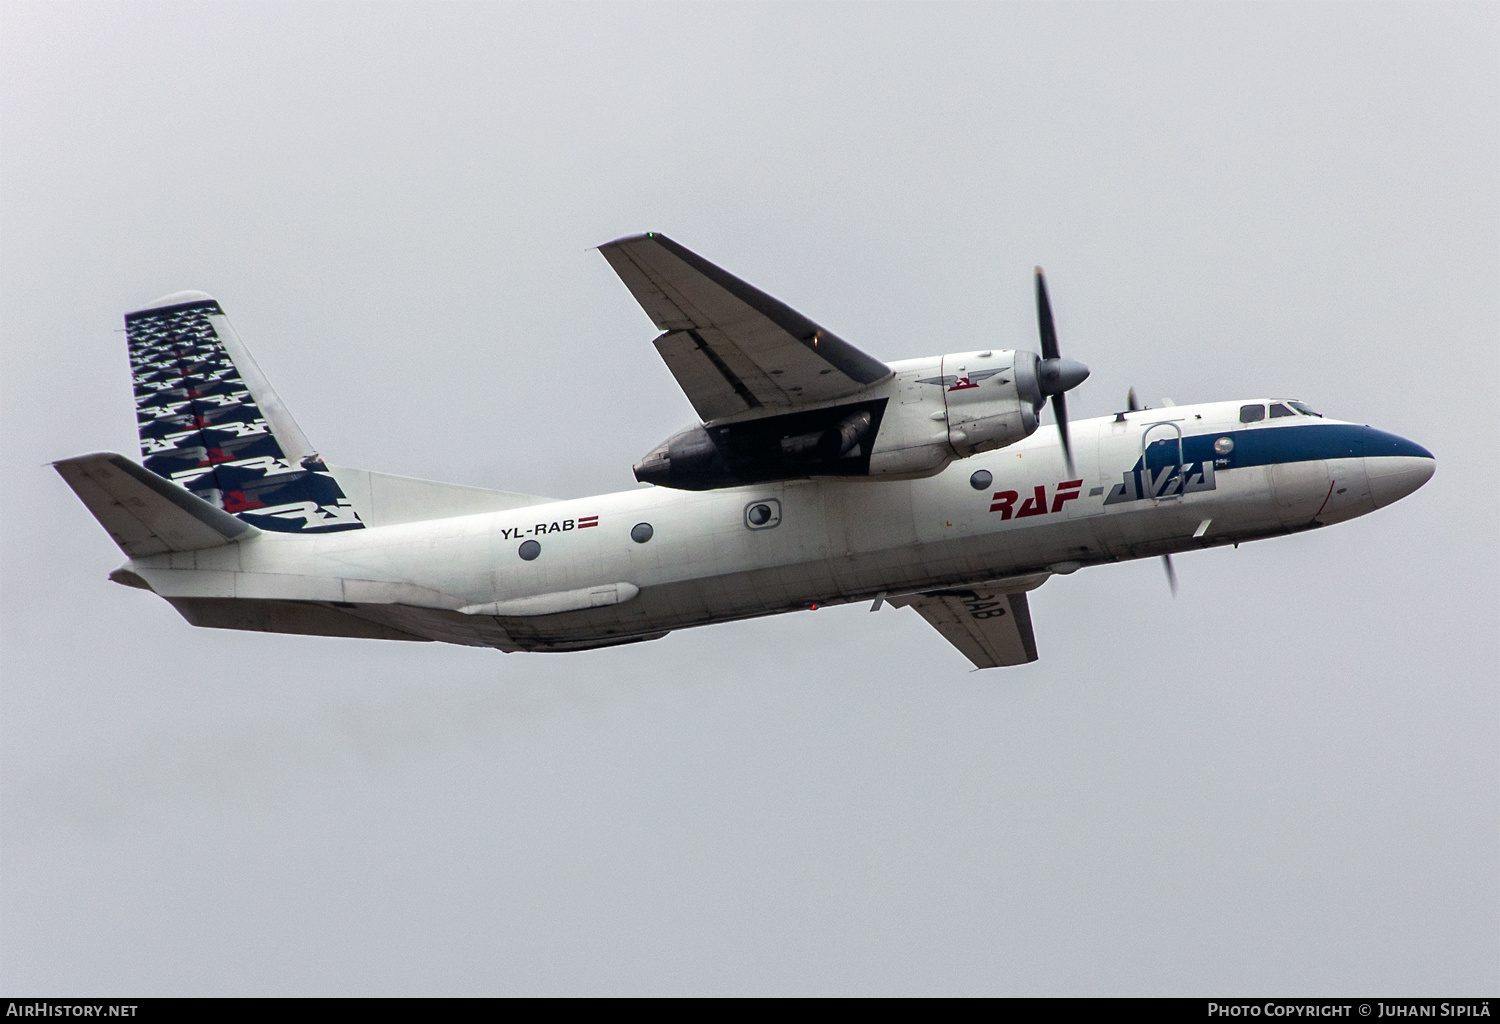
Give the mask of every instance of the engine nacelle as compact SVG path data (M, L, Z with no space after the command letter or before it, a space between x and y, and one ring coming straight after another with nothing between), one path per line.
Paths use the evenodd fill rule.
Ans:
M1034 353L1023 351L982 351L947 355L942 358L942 383L949 443L957 456L961 458L1003 447L1025 438L1038 429L1037 413L1044 400L1038 379L1039 358Z
M634 467L637 480L682 489L703 490L764 481L828 476L879 479L916 478L935 474L955 460L1013 444L1037 430L1038 413L1047 395L1071 386L1082 366L1063 360L1044 360L1028 351L986 350L892 363L893 376L861 393L860 400L782 414L751 416L702 424L677 433L651 451Z
M748 483L819 476L861 477L870 475L872 452L889 398L879 398L783 414L699 425L677 433L648 453L634 468L637 481L690 490L703 490Z

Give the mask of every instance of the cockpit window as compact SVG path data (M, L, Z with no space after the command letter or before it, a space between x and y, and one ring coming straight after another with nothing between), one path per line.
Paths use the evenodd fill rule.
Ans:
M1270 406L1270 416L1273 418L1290 417L1296 414L1284 404L1280 403L1275 403Z
M1245 405L1240 408L1240 422L1245 423L1255 422L1265 418L1265 406L1257 404L1255 405Z
M1322 414L1317 412L1304 403L1296 401L1289 401L1287 404L1304 415L1322 418Z

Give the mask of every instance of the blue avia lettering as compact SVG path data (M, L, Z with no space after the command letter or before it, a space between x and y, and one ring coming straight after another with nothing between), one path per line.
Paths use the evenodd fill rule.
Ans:
M1216 489L1214 460L1180 464L1175 463L1158 467L1145 467L1139 459L1136 465L1124 473L1120 483L1115 484L1104 501L1105 505L1141 500L1147 498L1163 498Z

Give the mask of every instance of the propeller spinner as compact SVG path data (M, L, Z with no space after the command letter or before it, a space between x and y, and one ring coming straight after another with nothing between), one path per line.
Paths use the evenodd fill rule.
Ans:
M1072 456L1065 397L1065 393L1082 383L1090 374L1089 368L1081 362L1060 358L1054 322L1043 269L1038 266L1035 270L1038 321L1042 359L1037 368L1038 384L1042 394L1050 397L1068 471L1072 476L1075 472Z

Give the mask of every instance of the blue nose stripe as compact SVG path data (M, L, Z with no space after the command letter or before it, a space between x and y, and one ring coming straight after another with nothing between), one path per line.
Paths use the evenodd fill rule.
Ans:
M1416 443L1396 435L1365 426L1364 431L1365 457L1384 457L1400 456L1433 459L1432 453Z
M1433 458L1432 454L1419 445L1393 434L1360 425L1315 423L1244 430L1234 430L1183 437L1182 458L1185 463L1212 461L1219 470L1304 461L1393 456ZM1154 441L1148 447L1145 461L1154 469L1175 464L1178 456L1177 441L1173 438ZM1215 450L1215 442L1225 438L1232 442L1228 453ZM1139 459L1134 468L1142 468Z

